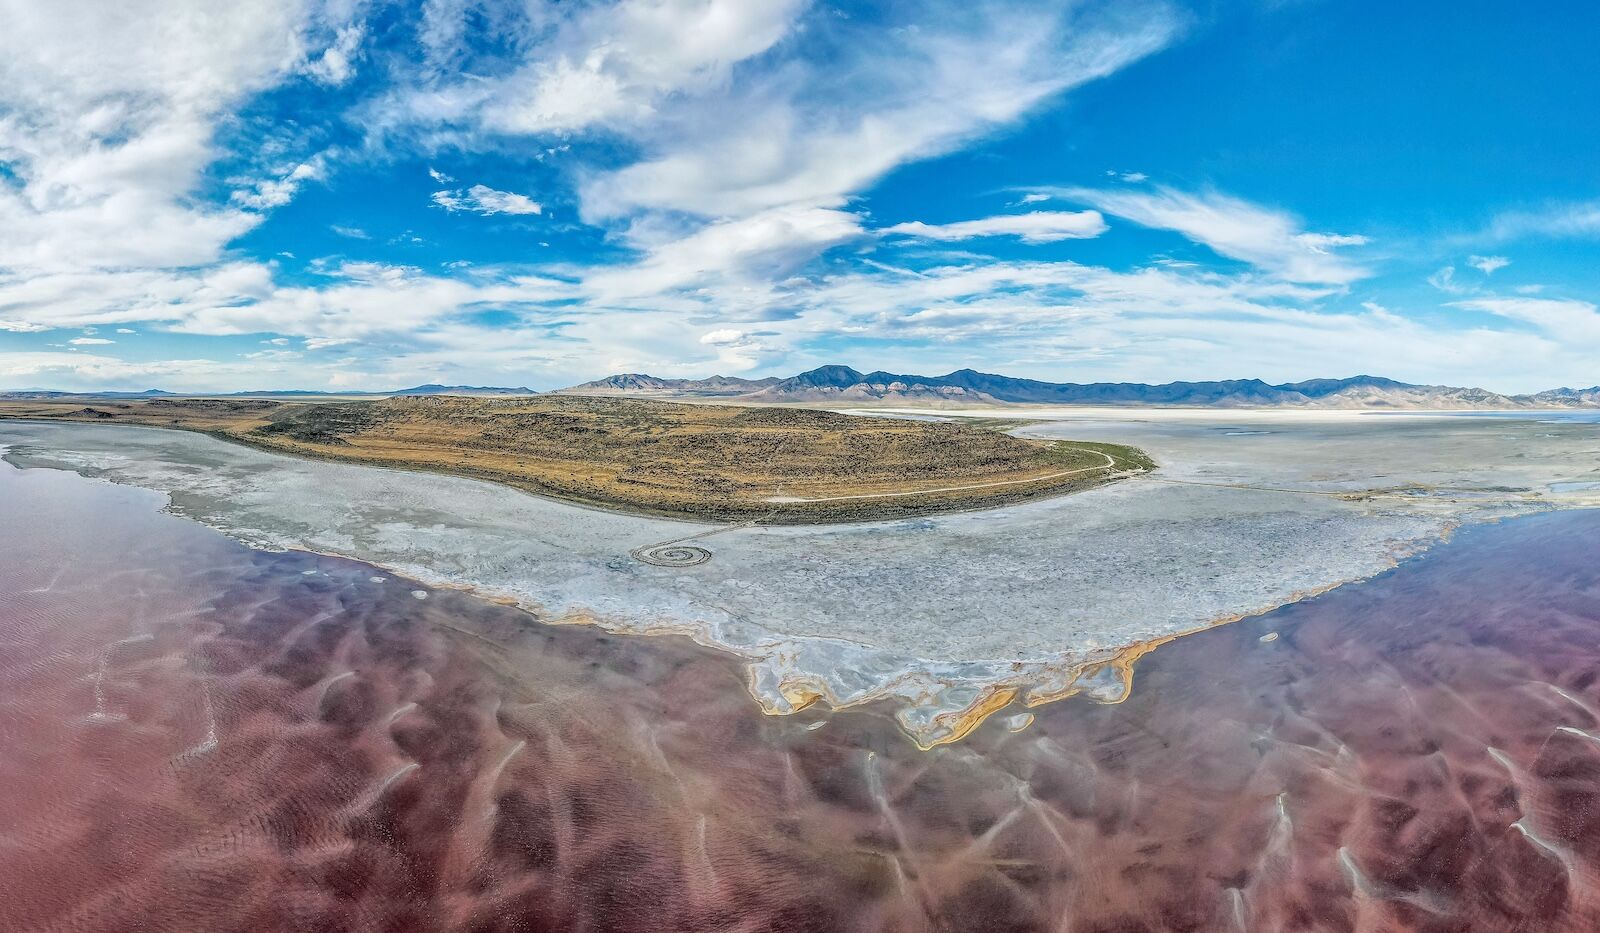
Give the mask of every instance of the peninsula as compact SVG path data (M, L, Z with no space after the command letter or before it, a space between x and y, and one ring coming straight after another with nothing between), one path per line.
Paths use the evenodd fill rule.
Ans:
M553 498L641 513L699 520L798 524L887 519L990 507L1089 489L1155 467L1141 451L1119 444L1015 438L1003 432L1012 423L993 419L956 423L863 417L803 409L694 405L632 399L550 395L500 398L430 395L334 402L249 398L87 397L0 400L0 417L143 425L191 430L280 452L388 467L431 471L494 481Z

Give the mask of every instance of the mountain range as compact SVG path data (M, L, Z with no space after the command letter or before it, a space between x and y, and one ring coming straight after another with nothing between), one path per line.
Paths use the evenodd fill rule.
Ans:
M672 398L723 398L752 403L787 404L858 404L981 405L1019 403L1041 404L1212 407L1284 407L1346 409L1495 409L1600 407L1600 386L1583 389L1560 388L1529 395L1505 395L1478 388L1410 384L1387 378L1363 375L1340 379L1317 379L1274 385L1258 379L1163 383L1059 383L989 374L965 368L939 377L881 372L862 373L848 366L827 365L784 379L749 380L718 376L707 379L666 379L640 374L621 374L556 391L561 394Z
M680 379L664 378L635 373L623 373L568 388L555 390L559 394L602 396L694 398L692 397L742 397L766 390L788 381L774 377L754 380L716 375L702 379Z
M176 396L222 398L270 396L275 397L373 397L449 395L464 396L506 396L535 395L540 393L526 387L498 387L482 386L425 384L414 387L389 391L330 391L301 389L245 391L226 393L175 393L159 389L150 389L134 392L121 391L79 392L36 389L0 392L0 398L41 400L83 397L126 399L143 399Z
M1161 383L1057 383L961 369L941 376L859 371L844 365L827 365L787 378L748 379L718 375L702 379L664 378L628 372L558 390L552 394L670 399L720 399L755 404L842 404L944 407L1011 404L1208 407L1285 407L1322 409L1424 410L1600 408L1600 387L1561 388L1525 395L1506 395L1479 388L1414 384L1368 375L1277 384L1255 379ZM428 384L386 392L332 392L313 390L287 390L226 393L210 397L287 396L306 397L465 396L515 396L540 394L529 388ZM157 388L138 392L79 393L44 390L0 392L0 398L29 399L88 397L137 399L176 395Z

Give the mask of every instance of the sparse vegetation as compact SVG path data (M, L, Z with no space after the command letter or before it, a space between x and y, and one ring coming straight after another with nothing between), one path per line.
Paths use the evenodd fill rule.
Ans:
M679 404L628 399L564 396L501 399L437 396L326 403L248 399L203 399L12 401L0 403L0 416L140 424L200 431L269 449L323 458L473 476L564 499L678 517L796 523L864 520L985 507L1098 486L1124 471L1154 467L1142 452L1114 444L1037 441L1013 437L997 430L1015 423L978 424L866 418L818 410Z

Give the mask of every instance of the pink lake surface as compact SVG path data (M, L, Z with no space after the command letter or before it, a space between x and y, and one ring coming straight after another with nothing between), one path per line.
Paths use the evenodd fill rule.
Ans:
M1476 529L1390 573L1266 615L1174 641L1140 660L1129 700L1110 707L1079 698L1037 708L1026 726L1007 710L960 743L922 753L897 730L886 708L763 717L746 690L738 661L674 637L630 638L559 625L457 592L431 590L352 560L251 550L201 526L160 513L160 496L56 471L0 468L0 930L122 931L915 930L1572 930L1600 930L1600 512L1554 513Z

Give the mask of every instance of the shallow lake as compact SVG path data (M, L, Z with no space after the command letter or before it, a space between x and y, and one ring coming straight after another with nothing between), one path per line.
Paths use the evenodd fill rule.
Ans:
M0 930L302 930L738 929L743 930L1596 929L1600 836L1600 513L1574 510L1478 527L1376 579L1167 644L1137 662L1137 689L1117 706L1075 699L993 717L963 741L920 752L880 707L762 716L736 659L673 636L627 637L566 625L341 558L255 550L161 510L164 495L54 470L0 467L0 878L30 879L0 897Z

